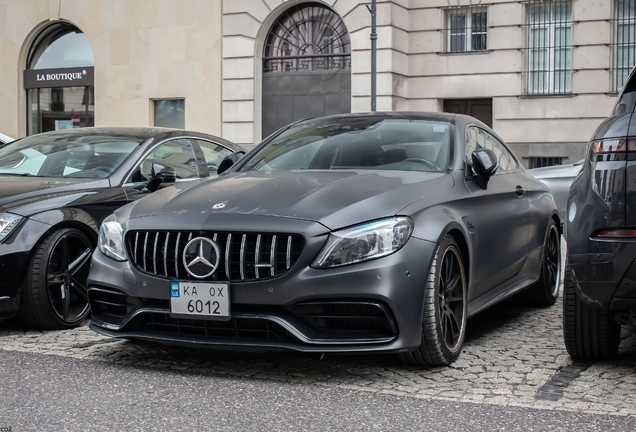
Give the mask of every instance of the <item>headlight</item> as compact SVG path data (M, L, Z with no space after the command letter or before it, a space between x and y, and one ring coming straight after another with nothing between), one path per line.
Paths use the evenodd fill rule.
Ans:
M311 266L317 268L325 268L341 266L356 263L389 255L399 250L411 236L413 229L413 221L408 217L395 217L388 219L375 221L331 233L325 245Z
M0 213L0 242L2 242L13 230L19 223L24 217L17 215L9 213Z
M100 227L98 243L98 249L105 255L117 261L127 261L127 256L125 250L123 236L123 227L117 220L114 214L112 214L105 219Z

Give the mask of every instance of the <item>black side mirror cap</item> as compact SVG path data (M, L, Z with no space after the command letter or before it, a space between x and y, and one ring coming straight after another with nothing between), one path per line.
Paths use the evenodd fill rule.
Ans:
M239 151L224 158L219 165L217 170L217 174L221 174L226 171L242 158L246 153L243 151Z
M481 148L473 151L472 156L472 162L473 168L477 176L477 182L480 187L487 190L487 185L489 180L496 172L498 168L498 163L497 158L493 151L489 149Z
M152 179L143 187L144 188L140 191L143 193L151 193L157 191L160 187L163 182L162 178L156 177Z
M158 178L162 180L163 182L168 183L172 183L176 182L176 172L174 168L169 166L165 166L157 163L153 163L151 167L151 175L152 179Z

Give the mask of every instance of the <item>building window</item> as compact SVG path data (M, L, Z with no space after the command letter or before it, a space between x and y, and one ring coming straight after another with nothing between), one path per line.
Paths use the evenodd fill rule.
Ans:
M175 128L180 129L185 129L185 103L184 99L169 99L167 100L154 100L154 126L159 127Z
M454 8L446 10L446 52L451 53L457 53L475 51L487 51L487 12L485 7L469 7L467 8Z
M621 90L631 69L636 64L636 0L615 0L614 5L614 35L615 41L613 53L613 89L616 93Z
M557 165L561 165L563 158L561 157L529 157L529 169L547 167Z
M558 95L571 93L572 73L572 0L537 1L533 0L527 6L528 47L527 60L527 71L526 92L531 95Z

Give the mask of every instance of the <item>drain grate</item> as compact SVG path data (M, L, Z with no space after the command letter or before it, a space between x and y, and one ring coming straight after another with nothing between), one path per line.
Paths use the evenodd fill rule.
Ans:
M584 371L591 366L591 363L581 363L575 362L570 365L563 367L546 383L540 388L535 397L536 400L557 401L563 396L563 390Z

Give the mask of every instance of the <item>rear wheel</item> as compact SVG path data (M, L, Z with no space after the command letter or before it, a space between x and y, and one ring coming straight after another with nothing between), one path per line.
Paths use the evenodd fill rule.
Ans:
M399 357L404 361L412 364L438 366L450 364L457 359L462 348L466 330L467 308L467 289L462 257L458 245L452 236L447 235L439 246L432 264L426 284L422 323L422 336L421 345L415 350L405 353L400 353Z
M528 293L532 301L541 306L549 306L554 304L559 294L561 282L561 264L560 241L560 235L556 224L554 220L550 219L544 243L541 265L541 271L539 279L535 285L531 287Z
M612 311L592 309L577 298L571 271L567 265L564 288L563 309L563 321L564 337L566 348L571 357L575 359L596 361L614 358L618 352L620 333L620 325L614 322Z
M82 232L73 228L66 228L54 232L38 246L32 259L22 292L19 316L22 321L29 326L48 329L66 329L75 327L87 317L90 311L86 291L86 285L93 246L89 238Z

